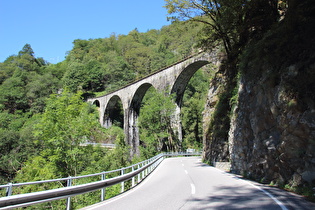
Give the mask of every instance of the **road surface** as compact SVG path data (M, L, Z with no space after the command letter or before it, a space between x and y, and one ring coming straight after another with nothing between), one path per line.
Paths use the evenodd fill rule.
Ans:
M176 158L169 158L163 161L158 168L136 187L118 196L100 203L84 208L91 210L111 209L118 210L122 209L129 210L152 210L156 209L167 210L175 210L179 209L183 210L190 209L269 209L315 209L315 204L307 202L301 197L276 188L269 187L252 182L244 180L238 177L202 163L200 157L180 157Z

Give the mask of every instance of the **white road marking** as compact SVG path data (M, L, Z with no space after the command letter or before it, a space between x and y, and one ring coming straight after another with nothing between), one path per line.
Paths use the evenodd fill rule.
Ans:
M184 164L181 165L184 166Z
M237 178L237 179L246 183L252 186L261 191L273 200L279 205L282 210L288 210L284 204L271 194L267 191L256 185L248 181L242 179L238 177L233 175L220 170L221 169L216 169L222 172L222 174L224 174L228 176Z
M263 189L258 186L246 181L248 184L252 186L266 194L268 196L278 204L282 210L288 210L282 202L280 201L267 191Z
M195 186L195 185L191 183L191 194L194 195L196 191Z
M187 175L188 173L188 171L186 170L184 170Z

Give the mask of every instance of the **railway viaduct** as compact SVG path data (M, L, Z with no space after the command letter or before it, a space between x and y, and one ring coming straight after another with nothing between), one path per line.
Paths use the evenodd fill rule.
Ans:
M137 120L140 110L141 102L147 90L152 86L159 91L166 91L167 93L175 95L176 111L174 121L174 129L178 131L178 136L179 140L182 140L182 135L180 119L180 110L185 89L190 79L198 69L205 65L212 63L217 64L218 60L215 52L209 53L202 52L184 59L170 66L155 72L145 77L106 95L94 98L89 98L88 102L95 104L99 107L100 117L100 122L102 126L108 128L112 126L115 115L114 110L117 103L121 102L123 111L123 125L125 136L125 141L131 146L131 156L139 154L139 130L137 126Z

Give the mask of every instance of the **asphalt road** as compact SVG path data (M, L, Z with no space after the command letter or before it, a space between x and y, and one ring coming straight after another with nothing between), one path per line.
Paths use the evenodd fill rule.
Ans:
M157 169L139 185L131 190L111 199L105 201L83 209L95 210L108 209L118 210L122 209L129 210L134 210L143 209L148 210L159 209L163 210L208 209L274 209L315 209L315 204L306 201L301 197L291 193L275 188L268 187L254 182L247 181L225 172L202 163L200 157L182 157L178 158L169 158L163 161Z

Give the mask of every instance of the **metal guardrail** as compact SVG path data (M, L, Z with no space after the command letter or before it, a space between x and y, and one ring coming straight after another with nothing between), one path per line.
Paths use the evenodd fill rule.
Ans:
M45 202L67 198L67 209L70 209L70 200L73 196L90 192L101 189L101 201L105 200L105 188L114 185L121 183L121 192L124 192L124 182L132 179L132 187L139 183L148 175L163 161L165 157L178 156L193 156L200 155L200 153L163 153L149 159L127 167L111 171L104 172L80 176L48 180L30 182L22 183L10 183L6 185L0 185L0 189L2 188L6 188L6 197L0 198L0 209L9 209L28 206ZM12 195L12 191L13 187L17 187L27 185L55 182L59 182L60 181L67 181L67 186L61 188L43 191L28 193L24 194ZM95 176L101 176L101 181L92 182L75 186L71 186L73 180L83 178L92 177ZM115 172L120 172L120 175L106 180L106 175Z
M99 146L108 148L112 148L112 149L116 147L116 145L114 144L110 144L98 143L90 142L86 142L79 145L82 146L88 146L89 145L96 146L100 145Z

